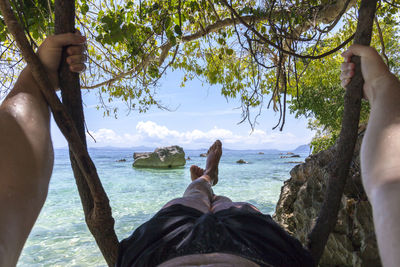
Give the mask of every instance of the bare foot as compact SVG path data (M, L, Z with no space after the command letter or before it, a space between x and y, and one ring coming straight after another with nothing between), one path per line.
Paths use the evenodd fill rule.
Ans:
M193 181L200 177L204 174L204 169L201 168L195 165L193 165L190 167L191 179Z
M209 148L206 166L204 173L204 175L208 175L209 176L211 180L210 182L213 186L217 184L218 180L218 167L220 159L222 155L222 144L220 140L216 140L213 145Z

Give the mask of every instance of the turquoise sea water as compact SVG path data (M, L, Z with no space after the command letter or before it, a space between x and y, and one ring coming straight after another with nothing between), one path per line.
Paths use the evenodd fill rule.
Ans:
M18 266L107 266L98 248L85 223L82 209L69 161L68 150L58 148L55 152L55 163L47 200L22 252ZM116 223L115 227L117 235L120 240L129 236L132 231L150 218L168 201L182 195L190 180L189 167L194 164L204 167L206 159L199 156L204 150L185 151L191 159L184 168L174 169L132 169L133 160L132 156L134 151L126 149L91 149L90 153L95 163L104 187L109 197ZM304 161L306 154L300 154L302 158L281 159L279 153L272 153L258 154L258 151L224 151L221 159L219 173L219 182L214 188L214 194L228 196L234 201L244 201L252 203L265 213L272 214L279 196L281 187L286 179L290 178L289 172L296 164L288 161ZM236 164L237 159L243 159L250 164ZM127 162L116 162L124 157Z

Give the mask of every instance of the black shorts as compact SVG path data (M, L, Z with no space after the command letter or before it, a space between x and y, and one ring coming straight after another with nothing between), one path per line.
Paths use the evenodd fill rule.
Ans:
M120 243L119 256L117 266L153 267L173 258L193 254L202 254L218 252L237 255L252 261L262 266L314 266L312 257L307 250L303 248L300 242L285 232L269 215L265 215L245 206L241 208L232 207L215 213L204 213L200 211L183 205L177 204L161 210L151 219L136 229L132 235Z

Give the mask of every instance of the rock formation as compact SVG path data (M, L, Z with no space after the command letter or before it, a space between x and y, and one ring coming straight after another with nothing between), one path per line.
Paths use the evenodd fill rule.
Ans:
M294 153L292 152L287 152L283 153L279 153L279 155L294 155Z
M176 146L171 146L169 147L157 148L154 152L134 153L134 160L133 167L161 168L168 168L181 167L186 164L185 156L185 152L184 152L182 147Z
M336 226L329 238L323 255L320 262L320 266L344 266L377 267L381 266L374 231L372 216L372 209L362 186L360 172L359 155L361 136L357 143L350 172L341 204ZM317 216L324 199L329 170L333 167L335 159L335 146L330 149L308 157L305 163L296 166L290 171L291 178L285 182L273 218L290 233L301 241L305 245L307 236Z
M236 163L241 164L247 164L248 162L242 159L238 159L240 160L236 161Z
M296 154L291 153L293 154L287 154L287 156L280 156L280 158L297 158L301 156Z

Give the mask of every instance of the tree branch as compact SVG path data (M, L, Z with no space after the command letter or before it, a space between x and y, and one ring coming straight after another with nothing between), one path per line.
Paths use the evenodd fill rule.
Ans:
M381 44L382 54L385 59L387 65L390 70L389 60L388 56L386 54L385 49L385 45L383 37L383 34L380 26L378 20L377 16L375 16L374 19L375 24L377 28L380 41Z
M271 46L276 49L287 55L293 56L298 58L309 59L319 59L327 56L334 53L339 50L343 47L349 42L353 39L354 35L351 36L340 45L334 49L331 50L327 52L316 56L306 55L302 55L295 53L291 51L288 51L277 45L268 39L245 21L242 18L235 10L226 0L221 0L221 1L234 15L240 22L242 24L254 33L260 40L266 44Z
M9 32L13 35L18 46L21 51L23 56L31 70L33 76L51 109L55 120L68 142L77 162L79 168L83 173L93 199L94 206L93 211L89 216L90 220L102 228L102 218L109 218L111 215L111 210L108 205L98 196L105 193L103 188L98 179L92 179L97 176L96 169L84 145L81 140L78 132L71 117L63 105L58 98L55 92L52 88L51 84L44 67L37 56L33 51L25 35L23 30L17 21L8 0L0 0L0 9ZM116 240L115 248L118 248L118 240ZM115 249L115 256L117 252Z
M300 55L293 52L284 50L267 39L247 23L253 22L254 23L268 20L271 16L271 14L260 16L249 15L245 16L240 16L235 12L233 8L228 5L227 7L230 9L235 16L231 18L220 20L213 24L207 26L203 29L195 33L183 36L180 42L190 42L205 36L210 33L216 32L221 29L238 24L242 24L251 30L255 32L255 34L266 43L279 50L281 50L285 54L305 59L320 59L336 52L345 46L353 39L354 35L351 36L340 45L334 49L325 53L316 56L312 55ZM112 78L97 84L89 86L81 86L85 89L91 89L103 86L109 86L118 81L146 67L150 61L154 60L159 62L160 67L168 56L170 50L173 46L169 40L162 45L160 46L161 54L157 60L154 56L150 57L146 57L146 61L143 62L135 67L135 68L117 75ZM342 13L345 5L345 7L353 4L354 0L341 0L342 4L330 5L330 9L323 9L317 12L316 20L320 21L324 21L327 19L323 16L332 16L332 10L339 9Z
M347 179L357 137L360 114L363 84L364 82L362 77L359 57L352 57L352 62L356 63L356 73L347 88L344 100L344 111L342 123L342 127L337 145L335 161L335 165L330 174L326 195L315 225L308 236L308 245L317 265L322 255L329 235L336 225L337 217L345 184ZM373 23L376 10L377 0L362 0L359 11L359 15L355 39L354 43L365 45L369 45L371 40Z
M114 222L108 197L102 186L100 179L94 166L92 167L90 180L94 181L98 184L99 190L92 193L82 171L77 163L77 159L71 150L70 144L70 154L71 164L80 196L85 216L86 222L98 245L105 259L109 266L114 266L117 260L118 248L118 239L114 230ZM63 53L60 67L59 76L60 87L63 102L68 112L71 116L76 127L82 143L81 149L87 150L86 144L85 127L79 78L79 75L70 71L66 59L66 49L63 49ZM58 34L71 32L75 32L75 1L71 0L55 0L55 33Z
M105 81L91 86L82 86L83 89L93 89L102 86L109 86L127 76L139 71L141 69L143 69L147 67L150 62L154 59L154 56L148 56L144 58L140 64L139 64L134 68L126 72L121 73L108 80ZM164 59L165 60L166 56Z

